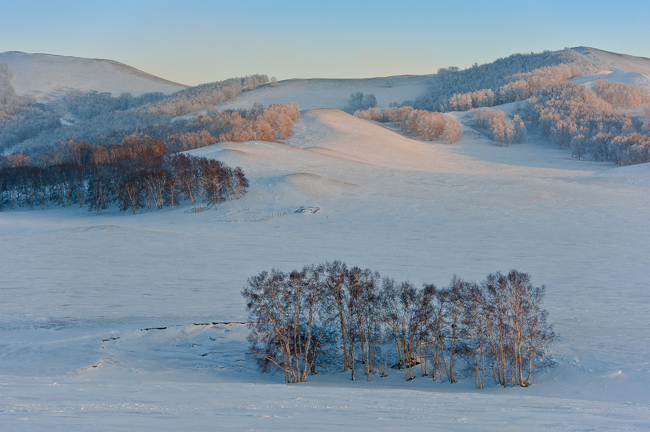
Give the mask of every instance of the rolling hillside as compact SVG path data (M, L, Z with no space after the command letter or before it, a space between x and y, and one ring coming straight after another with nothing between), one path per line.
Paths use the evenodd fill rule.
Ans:
M16 51L0 53L0 63L6 64L13 75L12 85L17 94L44 97L51 94L71 90L107 92L117 96L125 92L130 93L135 96L151 92L160 92L168 94L187 88L185 85L165 80L132 67L112 60L92 59L45 54L30 54Z
M7 210L0 213L0 429L27 431L54 430L301 430L417 430L484 431L523 430L647 430L650 423L650 346L648 342L648 289L650 163L621 168L611 163L579 160L531 133L526 143L502 147L475 128L465 112L444 114L464 121L462 138L454 144L406 137L394 126L361 119L337 110L354 90L376 94L380 104L413 97L426 86L427 77L395 77L391 88L385 78L364 80L292 80L246 92L218 109L298 100L303 109L291 136L282 142L253 141L216 143L187 153L242 167L251 184L243 198L222 203L214 210L186 200L174 209L143 210L134 215L110 207L99 216L78 206ZM304 384L285 385L283 374L261 374L248 350L246 305L241 293L249 278L266 269L288 270L339 259L415 285L430 283L445 289L454 275L480 283L488 273L516 269L531 273L534 286L546 285L545 308L561 339L550 348L556 366L540 371L529 388L502 388L487 379L485 389L477 391L471 371L460 370L458 383L434 381L427 375L406 382L402 371L390 369L388 378L373 374L369 383L361 371L355 383L335 365L322 368ZM613 71L602 76L629 77ZM506 107L516 111L518 101Z

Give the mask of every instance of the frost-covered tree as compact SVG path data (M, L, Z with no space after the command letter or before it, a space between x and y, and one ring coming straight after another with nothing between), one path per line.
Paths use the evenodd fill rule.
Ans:
M309 374L313 372L324 336L329 335L330 315L323 308L325 293L320 282L320 275L314 267L306 267L299 271L293 271L288 274L274 270L269 273L263 272L249 279L247 286L241 294L246 298L249 315L252 323L249 338L251 355L256 357L259 365L264 370L276 368L283 372L287 383L305 382Z
M345 107L344 111L352 114L358 111L362 111L376 106L377 102L376 98L374 94L369 94L365 95L361 92L357 92L350 95L350 99L347 106Z
M587 155L596 160L603 161L607 160L623 165L650 162L650 134L641 118L624 110L624 106L630 102L614 95L638 94L634 89L600 83L598 92L573 83L563 83L545 87L536 92L534 97L530 99L530 115L532 123L543 135L558 144L560 148L572 149L575 156L579 158ZM613 105L608 100L615 101Z
M489 108L482 108L471 111L472 116L479 127L486 129L489 133L492 139L498 142L503 146L507 146L512 142L520 143L525 141L526 137L526 127L519 115L515 115L513 121L507 119L504 112L500 110L496 110Z
M381 376L387 375L390 363L392 369L403 369L407 381L416 378L416 367L433 379L453 383L464 376L463 365L469 373L474 373L476 388L485 388L485 378L491 375L496 385L529 387L537 370L553 365L547 350L558 337L547 320L548 314L542 307L545 287L533 287L528 274L514 270L505 275L498 273L489 274L481 286L454 276L447 288L438 290L431 283L418 288L407 282L398 282L390 278L381 279L378 273L356 267L350 268L344 263L336 261L285 273L275 270L251 278L243 292L251 319L250 352L255 356L262 371L281 370L287 382L301 382L316 371L315 366L350 369L354 381L357 362L363 363L367 379L378 370Z

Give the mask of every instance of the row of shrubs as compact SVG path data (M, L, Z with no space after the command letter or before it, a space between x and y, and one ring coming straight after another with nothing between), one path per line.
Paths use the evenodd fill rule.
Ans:
M400 107L390 107L386 108L382 111L374 107L355 112L354 115L358 117L381 122L392 122L398 124L404 128L406 132L419 138L429 141L442 138L449 143L457 142L462 135L462 126L459 121L451 117L446 116L441 113L422 110L417 110L409 106L402 106Z

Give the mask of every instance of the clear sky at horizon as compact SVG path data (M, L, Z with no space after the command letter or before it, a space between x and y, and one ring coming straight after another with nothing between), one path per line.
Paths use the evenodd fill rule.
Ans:
M138 0L84 1L0 0L0 51L22 51L117 60L161 77L190 85L257 73L262 73L279 78L345 78L434 73L441 67L455 66L466 68L475 62L482 64L514 53L537 52L581 45L650 58L650 0L590 1L579 0L513 1L506 0L406 1L276 1Z

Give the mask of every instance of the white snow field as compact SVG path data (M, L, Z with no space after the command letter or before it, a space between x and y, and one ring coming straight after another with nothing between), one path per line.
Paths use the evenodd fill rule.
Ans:
M18 95L27 95L42 98L55 94L71 90L107 92L117 96L125 92L136 96L150 92L159 92L170 94L187 88L187 86L160 78L119 62L109 60L84 58L44 54L34 54L12 51L0 53L0 64L5 63L13 76L12 85Z
M239 97L220 105L219 109L231 109L250 108L256 103L261 103L266 106L272 103L290 103L297 102L302 109L328 108L343 109L348 105L351 94L359 92L366 94L375 94L377 101L377 107L382 109L388 107L390 103L413 100L422 95L429 89L432 75L406 75L400 76L360 79L294 79L279 81L276 86L264 86L251 91L242 93Z
M527 144L498 147L465 124L463 139L452 145L408 139L380 125L330 109L305 110L295 125L295 135L283 143L255 142L218 144L191 152L243 167L252 184L246 196L208 211L189 213L191 205L133 215L112 210L98 216L83 209L11 210L0 214L0 431L210 430L444 430L461 431L546 430L601 431L650 429L650 284L648 262L650 255L650 166L619 167L609 164L573 160L568 153L536 141L532 133ZM350 382L347 373L318 374L304 384L284 385L282 376L261 375L246 354L246 310L240 293L248 277L270 268L285 270L335 259L381 272L396 279L445 286L454 274L479 282L490 272L516 269L532 273L534 285L547 285L546 308L562 339L551 348L557 365L537 375L531 388L475 388L472 376L452 385L421 377L407 383L401 373ZM295 212L302 207L321 208L316 212Z

